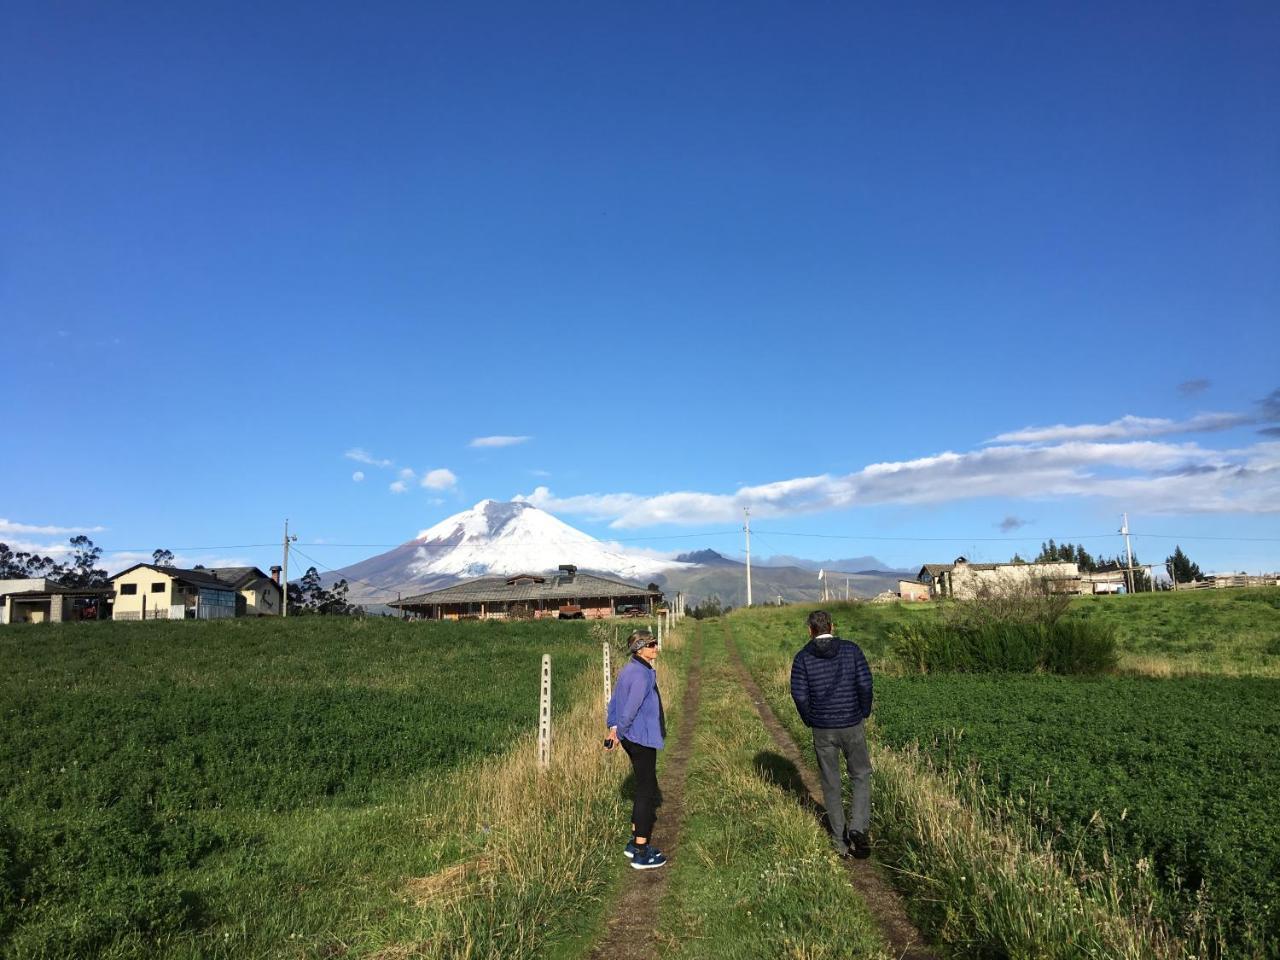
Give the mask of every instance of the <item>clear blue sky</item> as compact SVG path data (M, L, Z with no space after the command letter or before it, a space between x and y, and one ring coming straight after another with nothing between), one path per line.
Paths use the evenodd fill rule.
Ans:
M526 495L599 537L642 537L654 549L712 546L733 555L744 503L758 516L759 550L822 557L872 553L895 565L1034 550L1042 539L1111 533L1127 509L1136 532L1173 534L1204 568L1280 568L1280 5L1105 2L1085 5L620 4L6 4L0 22L0 302L8 417L0 489L0 540L49 546L82 526L110 550L207 547L182 559L274 561L275 551L237 546L275 541L288 514L305 542L396 543L480 498ZM307 552L334 567L375 551L317 546ZM1162 558L1174 541L1138 538L1143 560ZM530 438L507 446L470 446L491 435ZM1112 537L1086 541L1095 552L1120 548Z

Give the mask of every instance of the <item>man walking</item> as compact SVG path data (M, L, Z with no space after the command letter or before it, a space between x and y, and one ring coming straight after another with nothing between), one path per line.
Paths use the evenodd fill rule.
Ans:
M869 833L871 763L865 737L864 721L872 711L872 676L866 658L856 643L833 636L831 616L821 609L810 614L808 624L811 640L793 659L790 684L792 696L802 721L811 728L821 777L823 795L834 847L841 854L863 859L871 853ZM852 808L847 822L843 805L840 760L843 755L852 782Z

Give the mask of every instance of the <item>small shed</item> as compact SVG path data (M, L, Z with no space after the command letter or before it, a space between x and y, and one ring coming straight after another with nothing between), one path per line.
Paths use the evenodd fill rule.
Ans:
M928 601L930 597L930 587L926 584L915 580L899 579L898 584L898 592L901 599L908 602Z
M0 623L39 623L105 619L109 617L109 609L113 590L109 587L70 587L48 578L30 578L14 580L0 580L0 595L3 599L0 609Z

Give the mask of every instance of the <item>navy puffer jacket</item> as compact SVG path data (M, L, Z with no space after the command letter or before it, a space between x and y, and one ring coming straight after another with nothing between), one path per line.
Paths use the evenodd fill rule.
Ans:
M867 660L858 645L842 638L825 635L811 640L793 659L791 675L791 693L800 717L807 726L825 729L850 727L860 723L871 714L873 693L872 676Z

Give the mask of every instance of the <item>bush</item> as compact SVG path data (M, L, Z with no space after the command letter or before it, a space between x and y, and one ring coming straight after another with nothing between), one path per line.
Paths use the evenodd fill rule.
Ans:
M1088 621L1021 622L992 620L984 623L960 622L904 625L890 635L895 654L908 668L922 673L935 672L984 673L990 672L1081 674L1092 674L1111 670L1117 662L1115 630L1109 625Z

